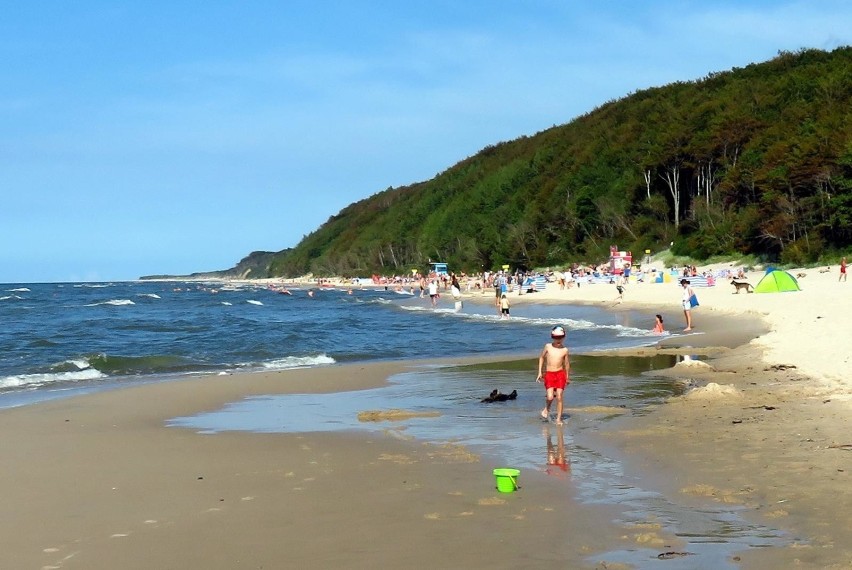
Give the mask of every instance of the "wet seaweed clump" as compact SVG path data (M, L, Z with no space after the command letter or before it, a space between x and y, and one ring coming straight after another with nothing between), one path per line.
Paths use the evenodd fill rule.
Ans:
M388 410L374 410L362 411L358 413L357 417L360 422L402 421L414 418L438 417L442 414L436 411L414 411L398 409L390 409Z

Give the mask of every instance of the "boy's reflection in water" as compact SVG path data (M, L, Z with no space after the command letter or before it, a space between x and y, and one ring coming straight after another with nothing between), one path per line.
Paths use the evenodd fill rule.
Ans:
M564 430L563 426L556 426L556 444L554 445L550 426L546 426L542 429L546 439L547 459L547 464L546 473L550 475L561 476L566 476L569 471L569 465L566 453L564 438Z

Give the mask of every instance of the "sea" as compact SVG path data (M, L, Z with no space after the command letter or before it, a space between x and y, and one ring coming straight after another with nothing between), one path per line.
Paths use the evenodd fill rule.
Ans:
M783 532L748 521L739 506L713 503L697 509L632 473L622 459L587 444L585 434L618 429L620 420L645 413L679 391L671 379L654 375L655 370L672 366L679 357L592 356L586 353L655 344L654 315L640 311L608 311L606 307L550 303L514 303L509 319L501 319L489 293L459 302L443 294L436 305L416 294L381 288L292 287L286 293L263 286L174 281L137 281L129 282L22 284L0 285L0 410L49 400L143 383L245 372L333 366L339 363L405 360L420 363L378 388L331 394L291 394L250 397L214 411L168 420L165 425L209 435L230 431L289 433L348 430L379 431L390 436L458 445L484 456L483 465L520 468L523 482L533 470L561 480L581 502L618 509L618 522L629 526L653 521L683 542L683 552L661 563L669 569L736 569L736 553L790 543ZM537 357L553 326L565 326L572 357L572 382L567 391L566 427L540 421L543 389L535 383ZM639 544L601 554L601 559L639 569L657 568L665 551ZM416 415L399 426L362 420L361 411L403 409ZM519 392L516 400L487 404L480 401L494 389Z
M289 288L289 295L267 287L191 282L136 281L95 283L0 284L0 409L88 391L183 376L321 366L347 362L513 354L535 355L548 340L550 328L558 323L569 330L568 344L574 352L653 343L653 316L632 312L611 313L601 308L563 305L521 304L512 307L510 319L501 319L488 296L458 306L449 295L442 295L436 308L427 297L379 288Z

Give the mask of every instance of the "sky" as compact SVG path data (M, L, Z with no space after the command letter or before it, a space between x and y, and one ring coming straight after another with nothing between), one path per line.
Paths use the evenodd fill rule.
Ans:
M185 274L230 268L252 251L278 251L294 245L344 207L385 189L427 180L489 145L563 125L605 103L643 89L769 60L782 50L829 49L852 44L852 3L847 0L581 1L577 0L361 1L78 0L0 1L0 283L127 280L153 274Z

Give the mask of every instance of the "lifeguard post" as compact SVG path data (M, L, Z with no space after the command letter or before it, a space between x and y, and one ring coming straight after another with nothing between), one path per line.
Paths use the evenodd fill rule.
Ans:
M431 271L437 275L448 275L448 264L440 262L434 262L430 264Z
M610 269L613 274L620 275L624 273L624 268L632 266L632 253L628 251L619 251L616 245L612 245L610 248Z

